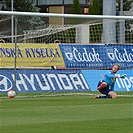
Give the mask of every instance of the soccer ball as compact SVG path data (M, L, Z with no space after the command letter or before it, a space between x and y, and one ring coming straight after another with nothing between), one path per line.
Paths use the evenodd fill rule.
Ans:
M9 90L8 93L8 97L10 98L14 98L16 94L17 93L13 90Z

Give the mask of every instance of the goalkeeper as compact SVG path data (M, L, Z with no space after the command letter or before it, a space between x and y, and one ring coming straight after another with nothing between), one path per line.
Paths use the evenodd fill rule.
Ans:
M98 95L94 96L94 99L99 98L116 98L117 96L117 95L114 91L114 84L116 80L116 78L125 78L126 74L119 76L121 75L116 75L117 71L121 68L120 67L118 64L114 64L112 68L112 70L108 70L100 81L99 80L97 91L98 89L100 93L105 94L102 96Z

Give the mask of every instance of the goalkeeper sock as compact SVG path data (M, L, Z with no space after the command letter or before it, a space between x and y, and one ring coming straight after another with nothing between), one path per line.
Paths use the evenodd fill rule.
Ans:
M97 98L113 98L110 96L100 96Z
M93 97L94 99L101 98L113 98L109 95L105 95L99 96L101 95L97 95Z
M99 98L108 98L105 96L99 96Z
M102 83L97 89L98 90L100 90L104 88L105 86L106 88L106 83Z

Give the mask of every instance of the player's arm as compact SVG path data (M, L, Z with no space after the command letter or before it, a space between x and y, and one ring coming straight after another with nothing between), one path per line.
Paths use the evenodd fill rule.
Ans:
M106 73L106 76L110 78L124 78L128 75L125 74L121 75L114 74L116 75L112 74L110 71Z
M112 74L111 71L108 71L106 74L107 77L112 78L117 78L117 75Z
M124 74L122 75L116 75L113 77L118 78L124 78L128 75Z
M120 78L120 76L119 75L115 75L114 78Z

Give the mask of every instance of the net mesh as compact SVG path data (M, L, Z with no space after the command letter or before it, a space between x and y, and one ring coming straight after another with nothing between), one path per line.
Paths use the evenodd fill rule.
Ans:
M56 23L57 18L52 18L51 22L49 19L51 18L44 17L40 17L22 16L15 16L14 19L14 38L16 38L17 42L44 43L52 43L56 40L60 40L60 42L65 43L81 43L81 39L83 38L84 32L87 32L88 38L86 43L104 43L105 39L105 38L109 38L108 42L106 43L121 43L120 39L123 38L124 43L133 43L133 20L122 20L94 19L88 19L64 18L64 22L62 25L60 21L58 23L60 24L54 24L55 21ZM1 28L0 33L0 39L2 39L9 43L11 42L12 34L11 36L12 30L12 18L8 16L2 15L1 17L0 24ZM104 28L107 28L106 32L102 32ZM110 24L113 28L109 27ZM115 35L113 31L113 30L115 30ZM111 34L112 38L108 36L110 36ZM120 27L122 24L122 28Z
M100 53L103 51L102 44L109 44L108 54L112 60L114 58L110 53L115 51L118 56L122 66L124 61L126 63L125 55L127 54L125 50L122 56L119 52L123 50L118 51L113 47L122 44L128 44L126 48L123 46L125 49L130 51L133 43L133 20L119 19L111 19L83 18L66 18L46 17L22 16L16 15L13 17L13 32L12 30L12 17L8 15L1 15L0 23L0 27L1 53L0 52L1 60L1 66L0 70L2 74L1 78L1 82L5 82L7 81L6 77L10 76L11 81L13 82L12 87L14 86L20 95L32 95L36 94L40 95L61 93L68 92L74 93L78 92L82 93L91 94L98 93L96 89L97 85L96 84L90 87L88 84L94 81L97 76L95 75L103 75L104 71L99 73L98 71L93 75L89 74L94 70L100 70L111 69L111 66L106 68L100 67L104 64L93 64L94 59L100 61L100 57L97 54L97 49ZM59 47L53 44L58 44L68 44L68 46L63 49L62 46L62 51L64 50L70 60L73 58L71 54L72 50L76 51L77 55L77 60L80 60L82 57L81 53L84 52L84 59L87 58L86 62L92 62L92 64L82 63L76 66L75 63L76 59L72 62L68 64L66 62L66 66L58 63L56 66L54 60L59 54L57 50ZM129 77L124 80L118 80L117 83L119 90L118 94L125 95L132 95L132 75L129 71ZM94 43L100 47L96 47L96 52L92 46L87 52L90 52L86 58L85 49L89 43L91 47ZM23 56L23 51L21 54L21 49L24 49L26 51L26 55L28 57L28 62L25 62L26 59ZM6 63L5 62L5 57L11 64L11 66L7 65L3 66L2 62ZM131 63L133 61L131 52L128 57L128 61ZM50 59L43 61L40 59L38 62L38 58L42 58L48 57ZM126 67L126 70L132 70L132 64ZM6 83L0 87L2 94ZM22 58L21 63L24 62L22 66L17 62ZM13 36L14 43L10 44ZM30 93L32 89L35 93L34 94ZM42 91L36 92L37 88ZM29 59L34 58L33 62ZM69 44L73 44L72 45L70 49ZM11 87L6 86L9 90ZM10 45L10 49L8 49L9 43ZM122 91L124 87L126 91ZM56 64L59 59L59 57L56 61ZM105 62L108 63L105 57ZM44 45L46 44L51 44L53 45ZM81 46L76 47L77 44ZM53 48L54 46L54 50L50 50ZM15 54L17 51L17 55ZM88 76L84 76L87 74Z

